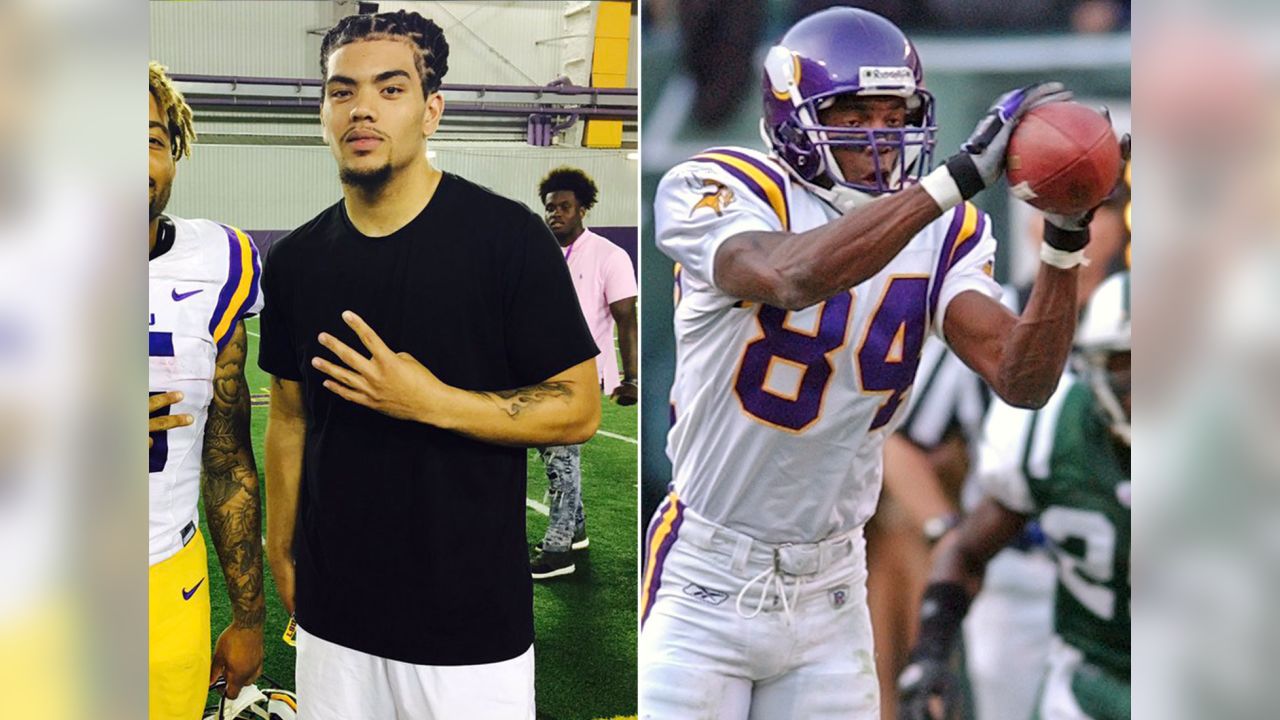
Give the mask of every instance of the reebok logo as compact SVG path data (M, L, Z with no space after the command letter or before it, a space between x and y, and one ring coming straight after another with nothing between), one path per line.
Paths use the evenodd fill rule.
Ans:
M189 600L192 598L202 583L204 579L203 578L197 582L195 586L188 590L184 588L182 589L182 593L184 601Z
M691 583L683 588L683 592L693 598L712 605L718 605L724 602L728 596L726 593L705 588L694 583Z
M180 294L175 287L171 294L172 299L176 302L184 300L203 291L203 289L198 289Z
M864 88L873 88L885 86L905 88L911 91L915 90L915 83L914 74L910 68L904 66L896 67L871 66L859 68L859 75L860 85Z

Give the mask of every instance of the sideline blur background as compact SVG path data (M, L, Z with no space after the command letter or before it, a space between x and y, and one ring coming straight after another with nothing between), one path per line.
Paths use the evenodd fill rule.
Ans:
M141 79L146 65L146 4L80 0L7 0L0 3L0 718L145 718L147 653L147 503L143 438L146 420L144 352L146 277L143 117L147 100Z
M1134 444L1134 707L1143 717L1236 719L1280 716L1274 677L1280 654L1277 590L1280 585L1280 287L1280 246L1277 235L1280 192L1280 44L1276 40L1280 3L1251 0L1148 2L1135 10L1133 98L1137 107L1135 195L1139 239L1134 253L1135 379Z

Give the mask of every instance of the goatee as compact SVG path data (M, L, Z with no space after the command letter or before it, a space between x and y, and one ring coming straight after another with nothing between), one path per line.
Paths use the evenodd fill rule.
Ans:
M393 170L389 162L380 167L369 170L358 170L344 167L340 169L340 180L342 184L355 187L364 192L369 193L378 191L387 183L391 176Z
M149 217L149 221L153 220L160 216L166 208L170 193L168 188L159 191L153 183L150 187Z

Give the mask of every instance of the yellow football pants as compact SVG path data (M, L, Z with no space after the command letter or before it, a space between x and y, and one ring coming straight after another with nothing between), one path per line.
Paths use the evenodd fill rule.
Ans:
M151 720L197 720L201 717L207 697L211 657L210 597L208 587L207 552L202 534L198 531L181 551L150 568L149 589L149 699Z

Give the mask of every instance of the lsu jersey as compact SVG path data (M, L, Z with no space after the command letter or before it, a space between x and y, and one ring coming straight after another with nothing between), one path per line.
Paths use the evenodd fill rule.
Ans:
M250 237L242 231L209 220L172 218L172 222L172 247L149 262L149 391L153 394L175 390L183 392L183 400L158 412L163 414L184 413L192 415L194 424L152 434L153 443L149 453L149 558L151 566L173 555L193 537L197 526L204 431L217 357L231 336L237 322L262 308L259 255Z
M661 251L676 261L675 328L677 364L671 395L673 423L667 442L675 489L681 500L703 517L768 542L812 542L863 525L874 511L882 483L882 445L906 406L924 341L931 332L939 336L949 301L968 289L999 299L1001 289L989 276L996 246L987 216L968 202L956 207L926 227L881 271L859 285L803 310L793 311L741 300L720 290L713 273L715 253L726 239L748 231L803 232L832 221L840 212L789 176L783 167L765 154L742 148L720 148L704 151L666 173L655 197L656 242Z

